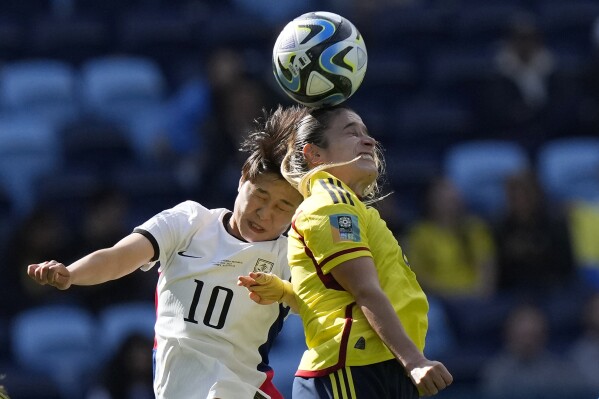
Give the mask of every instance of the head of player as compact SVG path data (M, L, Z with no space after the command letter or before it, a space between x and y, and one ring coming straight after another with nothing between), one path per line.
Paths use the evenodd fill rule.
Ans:
M308 196L309 179L315 173L324 169L342 181L353 190L356 195L363 199L370 199L376 196L378 192L378 178L382 176L384 171L384 160L380 146L376 140L369 135L368 130L361 118L356 112L344 105L313 110L301 120L282 166L283 175L304 197Z
M281 173L281 164L286 154L289 142L299 123L307 115L307 109L301 106L279 107L273 112L265 115L263 119L257 121L257 129L248 135L242 144L241 149L249 154L242 167L237 196L235 202L232 216L227 227L230 233L240 239L250 242L273 240L285 232L289 226L293 213L302 200L301 196L283 177Z

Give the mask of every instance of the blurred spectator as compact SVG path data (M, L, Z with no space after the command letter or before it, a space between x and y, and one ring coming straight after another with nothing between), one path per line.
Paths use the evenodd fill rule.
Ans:
M180 85L166 106L166 114L163 128L164 134L157 142L153 152L157 159L170 163L175 162L182 157L186 157L197 154L202 149L203 143L201 128L210 112L210 97L207 85L202 76L197 76Z
M88 201L81 223L79 238L82 242L78 245L79 255L88 254L100 247L106 247L111 246L129 232L128 220L127 216L129 206L128 201L124 193L115 188L105 187L98 190Z
M521 304L514 308L510 313L504 324L504 345L501 351L488 361L481 372L481 391L491 399L570 398L571 391L579 382L580 375L576 374L572 365L549 350L547 345L550 333L546 316L538 307L528 304Z
M498 289L504 292L519 293L527 296L546 293L575 280L576 275L572 252L570 235L565 218L560 209L547 207L545 195L533 171L523 171L508 178L506 184L506 194L507 202L505 212L500 218L495 228L498 266Z
M412 267L427 294L431 294L443 297L468 296L487 296L492 295L494 288L495 262L495 251L491 229L485 221L469 213L456 187L447 178L439 178L431 181L426 198L426 214L424 218L413 225L408 233L408 256Z
M54 301L74 300L74 294L61 295L54 289L34 283L26 274L27 266L31 263L37 262L37 259L57 259L74 260L76 255L73 251L73 235L64 218L54 210L43 206L39 206L20 222L9 239L7 258L1 262L3 279L6 283L4 289L11 300L7 305L1 307L9 316L30 307Z
M195 170L204 171L199 178L201 185L194 178L186 179L193 190L201 188L197 195L206 205L223 203L223 198L229 197L232 204L236 191L225 192L225 187L236 188L243 154L238 151L238 144L242 136L247 133L255 119L262 116L262 107L269 109L274 107L274 101L268 102L267 89L263 82L250 76L245 68L242 54L239 51L226 47L215 50L208 63L208 72L211 100L211 112L202 129L205 146L202 151L197 154ZM218 169L212 166L219 165Z
M589 397L592 393L596 394L599 393L599 299L599 291L591 296L586 304L582 313L583 333L581 337L573 343L569 352L571 361L578 367L580 388L584 391L588 391Z
M105 248L113 246L123 237L130 233L132 229L128 224L129 203L124 193L113 187L104 187L89 199L78 230L77 254L76 259L92 252L99 248ZM157 282L157 275L153 273L143 273L132 273L122 278L99 285L81 287L76 285L70 289L83 299L88 308L97 311L105 307L118 302L140 300L152 300ZM37 259L50 259L45 256ZM61 259L59 256L52 259Z
M494 62L498 74L488 93L484 93L487 110L486 116L500 132L504 137L516 139L528 148L537 146L543 139L548 127L545 123L553 96L552 87L552 79L556 70L556 61L554 53L544 44L543 36L533 16L518 14L514 18L505 37L505 41L495 54Z
M599 291L599 247L598 243L599 231L599 202L593 203L580 201L569 204L569 219L573 250L578 272L583 281Z
M153 387L152 352L152 340L143 335L137 334L133 334L123 341L121 346L114 357L105 366L101 383L95 387L86 395L85 399L154 399Z

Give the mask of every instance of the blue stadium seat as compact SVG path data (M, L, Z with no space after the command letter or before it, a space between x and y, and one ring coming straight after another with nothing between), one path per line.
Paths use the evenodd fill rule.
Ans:
M492 217L502 210L505 204L505 195L504 180L510 175L530 166L530 160L525 150L515 142L498 140L481 140L460 143L451 147L446 151L444 163L445 174L454 182L463 195L466 202L472 210L486 217Z
M576 199L595 201L599 200L599 139L594 137L570 137L556 139L546 142L539 148L537 156L537 167L540 180L552 200L560 202Z
M3 109L6 113L30 115L37 115L59 125L75 119L79 113L77 94L77 76L75 70L66 62L54 59L31 59L11 62L3 66L0 75L0 102Z
M101 355L104 359L108 359L112 357L124 341L132 334L141 334L150 338L154 338L154 327L156 319L156 311L153 302L125 302L111 305L101 310L99 314L100 331L102 342L102 349L103 353Z
M97 338L98 329L96 320L86 309L67 305L47 305L26 310L18 314L12 319L10 335L13 355L18 364L25 369L45 375L53 379L61 390L62 396L66 399L82 398L84 385L91 375L99 366Z
M21 114L14 117L0 117L0 182L6 190L15 208L15 213L22 214L28 210L33 204L33 191L36 181L42 176L55 170L58 166L59 162L56 133L54 128L48 121Z
M87 113L92 116L125 124L130 116L162 102L166 96L167 83L162 71L157 63L152 58L128 56L106 56L89 59L81 67L81 95Z

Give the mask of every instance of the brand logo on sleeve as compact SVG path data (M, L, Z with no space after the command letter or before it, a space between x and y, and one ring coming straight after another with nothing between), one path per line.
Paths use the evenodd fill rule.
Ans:
M365 350L366 342L364 338L365 337L360 337L356 342L354 346L355 349Z

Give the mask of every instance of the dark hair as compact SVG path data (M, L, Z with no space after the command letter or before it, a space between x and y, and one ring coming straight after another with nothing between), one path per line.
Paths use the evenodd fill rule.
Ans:
M255 121L256 128L242 143L240 151L248 152L249 154L242 167L242 180L246 181L255 179L258 175L270 173L283 178L281 171L281 164L286 154L289 142L291 141L300 121L307 115L308 111L306 107L296 105L287 107L283 107L279 105L275 111L270 113L263 109L263 117Z

